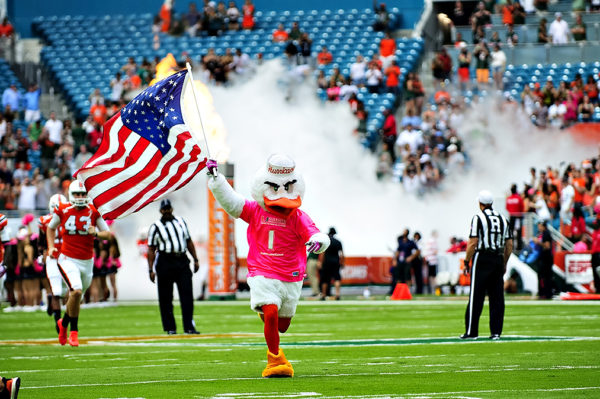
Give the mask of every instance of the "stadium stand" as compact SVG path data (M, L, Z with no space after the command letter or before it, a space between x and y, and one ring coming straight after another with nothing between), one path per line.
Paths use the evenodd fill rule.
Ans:
M0 92L4 92L5 89L9 87L11 83L15 84L19 93L23 94L24 90L21 84L5 59L0 58Z
M227 48L240 48L255 59L260 55L267 60L282 56L285 43L273 43L271 35L280 23L287 27L294 21L298 21L301 29L309 33L313 42L313 54L326 43L334 58L334 63L323 67L327 76L334 67L340 68L342 74L347 75L350 65L358 53L370 57L378 51L378 42L383 36L383 32L375 32L372 27L375 17L372 9L335 10L287 11L259 11L255 12L256 28L251 31L227 31L220 37L176 37L160 34L161 49L157 50L152 49L153 36L150 30L152 23L152 14L132 15L115 15L100 17L81 16L39 17L34 20L33 31L47 43L42 52L42 62L48 70L57 87L66 94L68 104L75 109L78 116L83 117L89 113L90 105L88 97L94 88L98 87L106 98L110 95L109 81L131 55L139 64L144 58L150 60L172 53L177 57L184 51L193 59L197 59L210 48L214 48L217 54L223 54ZM358 97L368 106L369 115L367 139L362 143L371 149L376 143L377 131L383 124L383 109L396 104L396 96L371 94L362 91ZM398 39L396 55L402 74L400 86L407 72L414 69L421 57L424 45L422 39ZM390 11L390 29L399 26L401 11L396 8ZM324 92L319 92L319 97L324 98Z

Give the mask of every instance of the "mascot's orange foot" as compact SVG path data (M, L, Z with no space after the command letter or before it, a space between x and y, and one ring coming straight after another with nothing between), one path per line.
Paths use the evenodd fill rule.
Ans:
M267 378L282 378L293 377L294 371L291 364L286 359L282 349L279 349L279 352L276 356L267 350L267 356L268 362L267 366L262 373L262 377Z

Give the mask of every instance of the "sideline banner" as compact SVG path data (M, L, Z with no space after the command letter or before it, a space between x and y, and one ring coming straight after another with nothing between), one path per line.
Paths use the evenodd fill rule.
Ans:
M341 270L342 284L347 285L385 284L390 284L392 278L389 270L392 262L392 257L345 257L345 267ZM246 282L247 267L246 258L239 258L239 267L237 273L238 281L242 283ZM304 280L305 285L308 285L308 280Z
M565 255L564 266L565 266L566 282L569 284L587 284L593 281L593 276L591 262L591 254L587 253L578 253L576 254L569 254Z
M236 259L234 223L234 219L230 217L214 198L209 189L208 192L208 224L209 228L208 249L208 294L210 299L235 299L235 293L237 289L236 268ZM225 175L230 185L233 187L233 165L229 164L225 164L221 170L225 170Z

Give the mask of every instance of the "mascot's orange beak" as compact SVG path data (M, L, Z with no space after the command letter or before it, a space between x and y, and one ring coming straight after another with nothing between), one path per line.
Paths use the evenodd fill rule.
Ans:
M264 201L265 207L269 212L286 217L286 218L290 216L295 210L301 206L301 199L299 195L296 199L283 198L279 198L275 200L271 200L264 196Z

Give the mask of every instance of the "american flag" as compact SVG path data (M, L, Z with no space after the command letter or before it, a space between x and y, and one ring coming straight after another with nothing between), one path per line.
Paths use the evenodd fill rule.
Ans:
M157 200L187 184L206 165L206 157L200 157L201 149L186 125L182 113L182 92L189 82L188 72L184 70L168 77L149 87L137 96L118 113L105 123L102 142L95 154L73 175L83 181L94 204L105 219L121 218L139 210L151 202Z

